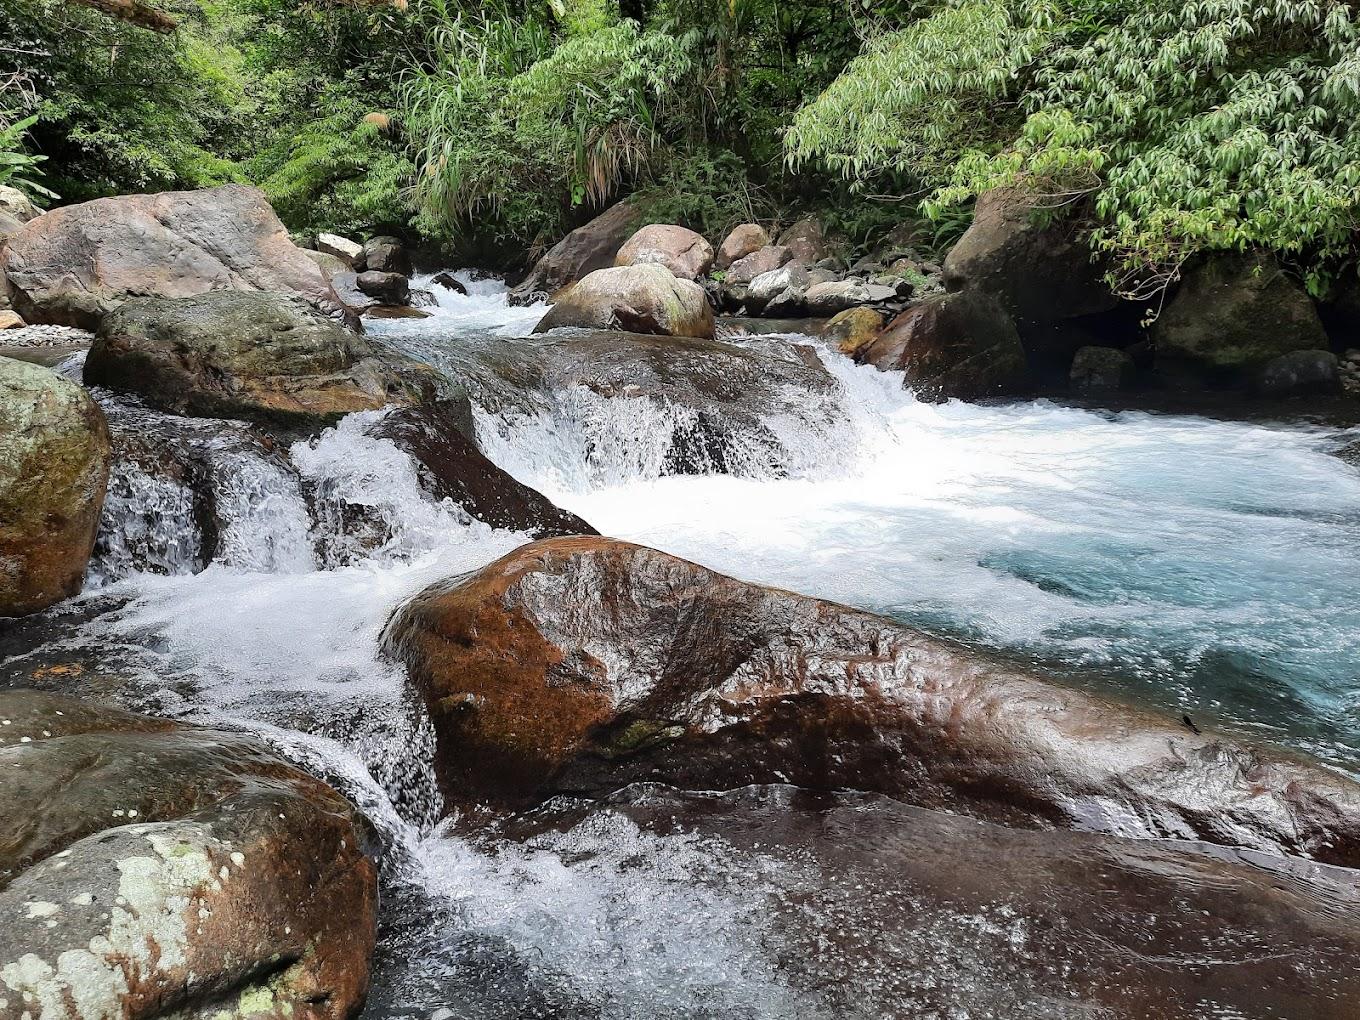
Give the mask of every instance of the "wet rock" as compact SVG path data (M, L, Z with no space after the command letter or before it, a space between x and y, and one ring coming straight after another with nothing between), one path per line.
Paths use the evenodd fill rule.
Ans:
M0 618L35 613L81 591L103 504L110 463L110 442L104 415L83 388L43 367L0 357Z
M1027 349L1038 350L1047 345L1060 350L1065 344L1065 334L1050 328L1051 323L1114 310L1119 302L1104 279L1104 268L1094 261L1082 222L1064 217L1045 224L1038 218L1037 197L1022 189L1006 188L983 193L976 201L973 223L946 257L943 268L945 284L950 291L972 290L994 297L1013 317Z
M769 245L771 240L767 231L758 224L749 223L739 225L731 230L722 243L716 255L713 268L720 271L725 271L735 263Z
M856 306L895 297L895 292L887 288L880 289L878 298L874 296L864 284L853 280L816 283L809 288L804 296L807 314L814 316L831 316Z
M843 354L852 357L878 337L885 324L885 318L880 312L868 307L846 309L832 318L824 329L823 336Z
M413 264L409 253L403 243L396 237L381 235L369 239L362 245L362 261L365 271L395 274L404 277L409 277L413 271Z
M375 271L370 269L360 273L356 277L355 284L362 293L385 305L404 305L409 299L409 282L406 276L390 272Z
M384 351L309 308L300 300L282 295L227 291L180 299L131 299L104 320L85 364L86 382L137 395L153 407L176 414L247 419L307 427L357 411L416 402L433 396L438 376L431 369Z
M316 250L321 253L341 261L345 267L353 269L361 258L364 248L362 244L337 234L324 232L317 235Z
M700 789L727 789L774 780L817 789L849 788L882 792L925 807L953 809L1003 823L1185 838L1304 855L1351 867L1360 861L1360 784L1220 735L1193 733L1176 721L1081 694L873 614L733 579L654 550L606 538L554 539L523 547L476 573L433 585L398 610L385 633L384 648L401 659L433 718L438 742L437 771L452 804L489 797L516 804L564 791L598 795L644 779Z
M694 280L706 274L713 265L714 253L712 246L698 233L676 225L652 224L642 228L630 237L619 250L615 259L615 266L654 264L663 266L679 279Z
M562 294L535 328L536 333L562 327L620 330L642 334L710 338L714 335L713 313L703 289L692 281L679 279L661 265L646 264L597 270Z
M345 1020L358 1014L366 995L376 931L377 887L368 826L349 803L324 784L288 765L252 736L174 724L68 698L22 690L0 692L0 716L6 721L0 755L6 777L0 795L0 1017L85 1020L92 1018L214 1017L271 1020Z
M613 206L585 225L572 231L539 259L524 280L509 292L510 304L527 305L537 301L554 299L559 292L597 270L613 266L615 258L621 246L639 228L641 216L631 202L625 200Z
M421 484L434 499L450 499L472 517L494 528L525 532L536 538L599 534L588 522L556 506L547 497L515 479L484 456L474 442L471 414L466 402L442 401L394 411L374 426L373 435L390 440L413 457L421 467Z
M724 282L729 286L748 285L758 277L778 269L788 263L793 257L792 252L786 247L768 245L735 261L726 272Z
M1181 286L1152 329L1158 372L1176 380L1227 383L1241 382L1279 356L1295 351L1326 350L1329 345L1314 304L1304 290L1267 257L1249 254L1214 255L1185 273Z
M340 316L346 313L319 267L292 240L259 189L229 185L200 191L121 196L62 207L33 220L8 239L0 264L8 279L13 305L27 321L96 329L102 317L131 296L186 297L217 291L268 291L298 296L325 314Z
M1077 351L1070 372L1070 380L1073 390L1080 393L1102 393L1119 391L1130 387L1136 375L1136 367L1133 357L1123 350L1099 346L1086 346Z
M791 258L812 264L830 255L830 246L827 241L822 225L816 219L806 218L796 222L780 233L777 244L790 250Z
M1009 315L995 300L973 291L932 297L897 316L874 341L859 350L856 359L887 371L904 370L907 385L926 400L971 399L1022 392L1026 378L1025 353Z
M672 431L658 453L661 474L778 474L797 456L769 423L799 423L795 431L831 427L839 411L833 399L837 383L810 348L797 345L757 350L706 340L596 331L556 333L476 347L470 344L456 352L455 374L464 381L477 405L505 419L552 418L561 408L564 419L580 419L580 402L619 401L630 417L668 420ZM582 453L585 460L604 455L589 443Z
M1255 385L1261 394L1273 397L1291 397L1331 395L1343 392L1338 358L1328 350L1303 350L1282 355L1267 363Z
M458 294L467 295L468 291L465 285L450 273L446 272L440 272L432 278L431 283Z
M412 307L417 309L438 307L438 303L437 299L431 291L423 289L411 288L409 292L409 302Z

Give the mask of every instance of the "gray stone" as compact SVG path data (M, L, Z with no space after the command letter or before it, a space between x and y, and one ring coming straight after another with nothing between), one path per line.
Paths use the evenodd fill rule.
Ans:
M1333 395L1343 391L1338 357L1328 350L1302 350L1284 354L1270 361L1262 371L1257 382L1257 389L1264 395L1275 397L1287 397Z

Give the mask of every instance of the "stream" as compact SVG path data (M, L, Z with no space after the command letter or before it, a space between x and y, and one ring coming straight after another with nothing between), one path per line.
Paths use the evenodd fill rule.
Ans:
M1283 886L1298 876L1285 866L1200 847L1201 864L1174 863L1156 840L1116 854L1104 836L1024 833L860 794L817 794L777 785L720 793L630 787L602 805L559 800L520 818L443 818L429 767L432 731L376 640L394 606L432 581L482 566L529 539L484 525L422 493L411 458L364 430L378 415L363 413L287 450L262 447L235 423L172 419L100 393L113 427L185 453L207 485L125 464L115 470L88 590L5 638L11 666L71 675L85 692L153 713L248 728L346 792L374 821L389 848L383 867L384 913L369 1020L486 1018L1287 1016L1259 979L1274 950L1215 897L1224 868L1281 868ZM878 611L925 630L1013 656L1063 681L1290 747L1360 776L1360 470L1335 454L1360 440L1360 430L1077 409L1042 401L991 406L918 403L896 375L856 366L805 336L734 337L752 349L811 345L836 383L828 394L776 393L759 435L727 454L728 473L669 474L666 453L688 413L635 396L577 388L511 406L473 398L479 441L491 460L607 534L653 546L736 576ZM460 377L466 349L517 343L544 309L507 307L503 285L463 274L468 296L441 291L431 318L371 322L370 335ZM1145 911L1110 915L1095 891L1068 892L1064 876L1090 873L1090 886L1143 891ZM1320 1002L1344 964L1300 942ZM1336 909L1356 909L1353 881L1337 869L1310 866L1308 881L1335 887ZM1194 975L1242 967L1240 997L1225 996ZM201 558L204 490L218 522L213 562ZM1110 930L1142 931L1150 944L1136 954ZM1153 973L1163 990L1141 999ZM368 508L357 526L345 508Z

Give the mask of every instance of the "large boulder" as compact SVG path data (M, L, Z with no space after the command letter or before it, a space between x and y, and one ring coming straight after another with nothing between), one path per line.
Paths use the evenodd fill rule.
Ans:
M535 538L598 534L597 530L579 517L560 508L540 492L520 482L487 458L474 443L470 412L462 402L439 401L393 411L374 426L373 435L390 440L420 465L422 486L434 498L451 500L471 517L495 528L524 532Z
M381 235L369 239L363 245L361 258L364 269L370 271L396 274L407 277L413 273L413 264L408 250L398 238L386 235Z
M828 317L857 306L893 298L897 295L892 289L881 287L871 292L869 287L857 280L819 282L810 286L803 297L808 316Z
M747 285L763 274L779 269L793 259L793 254L787 247L767 245L734 261L726 273L724 282L729 286Z
M382 304L393 305L402 305L409 301L410 297L409 279L405 276L397 273L369 269L356 275L355 285L359 291Z
M1104 279L1103 267L1094 262L1081 221L1062 218L1045 223L1038 216L1035 197L1024 189L1006 188L986 192L976 200L973 223L947 255L943 266L946 286L950 291L974 290L994 297L1015 319L1018 330L1028 345L1062 346L1068 336L1053 324L1116 309L1118 300Z
M130 300L105 318L86 361L85 381L137 395L152 407L173 413L309 426L354 412L417 402L432 397L438 379L432 369L380 351L366 339L334 323L296 298L280 294L222 291L181 299L146 298Z
M745 292L744 303L748 312L755 314L764 313L772 316L785 312L796 314L801 306L802 299L813 282L808 269L801 261L786 262L779 268L761 274L751 281Z
M887 371L905 371L905 383L926 400L971 399L1022 392L1026 379L1025 352L1010 316L997 301L977 291L934 296L898 315L877 338L857 352L856 359Z
M558 297L557 301L535 328L536 333L562 327L623 330L636 333L687 337L712 338L714 334L713 312L703 288L691 281L678 279L665 267L653 263L596 270Z
M1174 378L1227 383L1244 382L1275 358L1293 351L1328 349L1329 343L1315 306L1304 290L1265 255L1231 253L1213 256L1187 271L1179 288L1155 324L1152 335L1158 372Z
M670 555L609 538L553 539L523 547L476 573L434 585L400 608L388 626L383 647L403 661L436 727L438 776L455 804L486 797L521 803L559 792L602 793L642 780L710 790L776 781L811 787L874 790L927 807L958 810L1010 824L1113 830L1125 835L1163 835L1301 854L1350 867L1360 862L1360 783L1226 737L1193 732L1172 719L1097 699L870 613L732 579Z
M26 615L81 592L104 501L110 461L110 440L103 413L84 389L46 368L0 357L0 617Z
M132 296L185 297L216 291L267 291L295 295L326 314L342 315L345 311L319 267L291 239L261 191L254 188L229 185L207 190L105 198L57 209L33 220L8 239L0 258L0 269L7 276L14 308L29 322L62 324L94 330L104 315Z
M1077 350L1069 375L1070 384L1075 392L1087 394L1109 393L1126 389L1132 384L1136 375L1136 365L1132 356L1124 350L1101 346L1086 346Z
M726 271L736 262L771 244L771 240L767 231L760 225L753 223L739 225L731 230L720 246L716 255L713 268L720 271Z
M778 240L779 245L789 249L792 258L812 264L830 255L831 249L821 223L813 218L804 218L794 223L780 233Z
M632 203L626 200L616 204L583 226L572 231L539 259L526 277L509 292L510 304L522 305L555 298L559 292L597 270L612 266L621 246L640 227L641 215Z
M324 784L291 767L252 736L184 726L59 696L20 690L0 692L0 715L6 724L0 758L6 781L0 785L0 1016L8 1020L143 1020L193 1017L231 1020L347 1020L358 1015L367 992L376 928L378 890L368 825L347 801Z
M639 229L619 250L615 259L615 266L658 264L667 268L679 279L694 280L706 274L714 263L714 249L702 235L680 226L664 224L652 224Z

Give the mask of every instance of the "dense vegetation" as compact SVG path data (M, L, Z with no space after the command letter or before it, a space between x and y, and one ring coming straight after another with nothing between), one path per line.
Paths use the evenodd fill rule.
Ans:
M572 220L624 193L639 193L654 215L716 233L735 221L815 209L854 242L872 242L893 225L929 213L941 243L958 231L972 195L994 185L1020 184L1044 194L1048 207L1094 217L1093 244L1111 255L1128 289L1155 288L1187 258L1204 249L1263 247L1281 254L1320 292L1336 269L1353 261L1360 213L1360 12L1347 0L898 0L423 0L357 7L314 0L168 0L158 6L182 19L177 33L160 36L57 0L9 0L1 13L0 174L47 186L68 201L105 193L249 180L261 183L294 229L410 229L439 242L516 255L553 240Z

